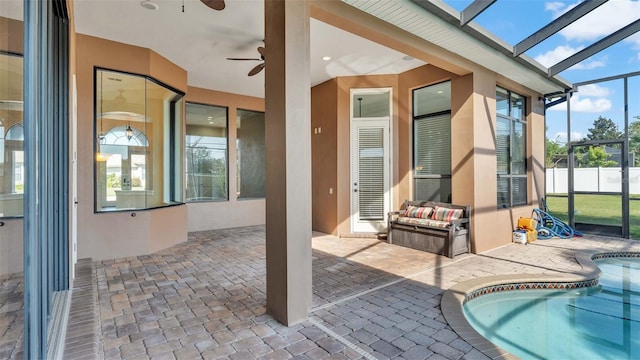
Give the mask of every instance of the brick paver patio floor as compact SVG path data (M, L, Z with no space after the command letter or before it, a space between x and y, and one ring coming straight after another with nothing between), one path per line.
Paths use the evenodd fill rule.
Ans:
M131 359L347 359L487 359L485 355L461 339L447 324L440 310L440 299L444 291L458 282L482 276L515 273L540 273L571 272L581 270L573 255L577 250L598 249L609 251L640 251L640 242L593 236L568 240L545 240L526 245L511 244L481 254L459 256L453 259L391 245L374 239L344 238L313 234L313 305L307 321L291 327L285 327L265 313L265 230L260 226L191 233L187 242L152 255L94 262L93 267L97 278L98 350L90 355L83 351L65 353L68 358Z

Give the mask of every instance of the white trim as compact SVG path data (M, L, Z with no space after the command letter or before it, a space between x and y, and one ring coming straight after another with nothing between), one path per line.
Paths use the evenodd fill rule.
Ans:
M350 194L350 229L352 233L356 233L367 232L374 233L383 231L386 225L387 214L391 209L393 202L393 122L394 115L393 98L393 89L390 87L383 87L379 88L354 88L350 89L349 113L350 123L350 167L349 186L348 190ZM385 192L383 220L374 223L372 222L370 227L362 227L362 222L358 227L357 208L355 202L354 189L354 185L356 177L354 162L355 157L358 152L356 146L357 129L361 126L367 125L374 126L382 126L386 133L384 137L387 173L385 179ZM389 115L382 117L370 117L354 118L353 113L353 99L355 94L384 94L389 93Z

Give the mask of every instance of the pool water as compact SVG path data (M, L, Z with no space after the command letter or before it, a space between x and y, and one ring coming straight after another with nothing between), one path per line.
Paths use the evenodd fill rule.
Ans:
M602 271L599 286L587 288L561 291L543 290L531 290L500 292L481 296L467 302L464 306L464 313L471 325L487 339L509 352L523 359L640 359L640 258L607 258L595 261Z

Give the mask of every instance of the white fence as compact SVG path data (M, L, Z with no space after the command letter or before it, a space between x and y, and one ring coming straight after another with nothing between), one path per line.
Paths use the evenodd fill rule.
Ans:
M579 168L574 170L574 191L597 192L621 192L621 168L612 167L610 168ZM546 193L568 193L568 169L564 168L554 168L546 170ZM640 194L640 167L629 168L629 188L630 194Z

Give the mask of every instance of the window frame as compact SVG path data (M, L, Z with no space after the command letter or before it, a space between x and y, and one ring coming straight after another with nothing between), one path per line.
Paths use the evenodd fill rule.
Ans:
M241 192L242 186L242 173L240 164L242 160L242 154L238 146L239 144L238 127L236 122L235 130L236 134L235 140L236 164L235 162L236 170L236 201L257 200L266 199L266 162L265 164L265 168L263 180L264 195L260 196L242 196ZM246 112L259 113L263 115L264 119L264 144L266 148L266 112L263 110L258 110L247 108L236 108L236 117L240 116L240 112Z
M528 130L527 121L528 97L510 90L497 84L496 89L496 163L497 167L496 172L496 205L498 209L505 209L528 205L529 201L529 190L528 192L529 179L528 170L529 172L528 160L527 134ZM508 157L508 174L502 174L498 173L498 129L498 122L501 120L509 122L509 149L507 153ZM517 147L514 141L516 138L516 125L521 124L523 133L521 137L524 143L518 145L524 149L523 158L523 169L522 173L514 173L514 162ZM514 202L514 188L513 184L515 179L524 179L525 196L522 202ZM501 205L498 188L500 180L508 180L508 203ZM498 113L498 106L497 95L500 90L506 93L507 103L507 115ZM513 97L514 95L519 97L522 101L522 108L513 108ZM519 111L520 117L513 116L516 110Z
M185 151L176 149L176 142L182 143L183 139L177 139L176 122L180 120L183 127L186 123L182 113L176 114L176 107L181 113L184 108L185 98L185 93L148 75L97 66L93 67L93 107L94 111L93 122L93 202L94 214L105 214L122 212L143 211L170 207L184 205L184 192L177 194L175 187L176 178L184 175L178 173L178 170L184 171L182 163L175 163L176 151ZM133 76L141 78L146 82L150 82L176 94L173 99L168 100L170 105L168 111L169 120L168 123L168 135L169 141L166 145L170 150L168 155L168 159L162 159L170 165L169 177L163 180L169 182L168 197L173 200L169 203L165 203L155 206L149 206L145 200L145 207L119 208L98 208L99 200L102 196L98 189L97 183L99 174L98 162L97 158L99 141L99 136L101 129L98 128L98 101L97 97L98 87L98 75L100 71L113 72L129 76ZM150 138L145 132L138 130L146 136L148 143ZM176 201L176 195L180 196L180 201ZM132 146L132 148L138 149L138 146ZM144 154L148 154L148 149ZM147 172L147 174L152 174L152 172ZM135 152L137 155L141 152Z
M452 154L451 143L452 138L451 129L452 111L450 102L447 110L439 110L431 113L427 113L416 115L415 92L430 87L440 85L447 83L452 84L450 79L415 88L411 90L412 107L411 114L411 128L412 132L411 136L412 146L411 150L412 164L411 163L412 185L413 188L412 195L413 200L429 200L427 199L416 199L416 179L441 180L439 181L448 180L451 193L446 199L439 199L443 202L450 202L453 194L451 162L450 165L449 174L417 174L416 165L416 153L417 149L416 144L417 143L416 132L417 120L426 120L447 115L449 116L449 140L450 144L449 153L450 158ZM449 93L449 101L451 101L451 93Z
M225 146L225 180L226 194L225 198L217 199L212 198L208 199L201 199L191 200L187 197L188 181L186 178L188 175L186 162L184 168L185 182L184 186L185 190L185 203L195 203L218 202L228 202L230 199L230 181L229 142L229 106L215 105L190 101L185 101L185 132L184 136L185 142L184 141L185 155L184 153L185 163L187 160L187 152L188 144L186 140L189 134L186 129L188 125L187 108L189 104L213 107L224 109L225 113L225 137L226 141Z
M7 219L20 219L24 218L25 210L24 206L25 204L24 191L26 187L25 167L27 166L25 154L25 139L24 118L25 114L23 108L19 121L12 123L9 118L0 118L0 122L3 133L1 145L3 146L3 157L0 161L3 170L0 174L4 179L2 184L3 188L0 189L0 197L7 199L12 199L20 202L19 207L22 211L7 214L5 210L4 206L0 206L0 220ZM14 152L22 152L23 156L22 177L22 183L23 189L21 193L16 191L15 171L13 158ZM0 56L5 56L12 59L18 59L22 62L21 67L24 68L26 60L23 54L4 50L0 50ZM12 130L20 126L23 135L20 139L12 138L7 138L7 134ZM24 107L24 94L20 99L12 101L20 102ZM24 85L24 73L21 81ZM9 188L8 192L4 191Z

